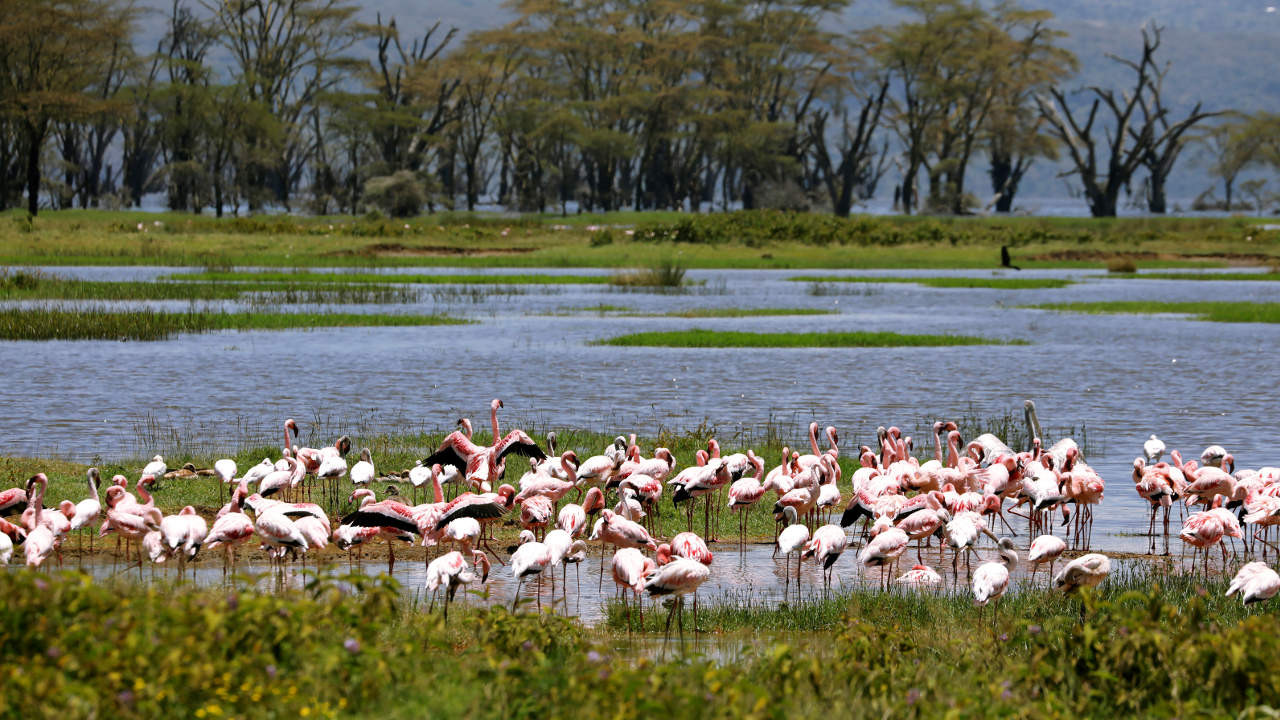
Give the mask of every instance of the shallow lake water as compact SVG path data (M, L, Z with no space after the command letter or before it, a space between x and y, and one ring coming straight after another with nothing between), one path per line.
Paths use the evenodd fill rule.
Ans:
M451 286L421 286L422 300L412 305L339 307L344 312L444 313L476 321L462 326L231 332L183 336L160 342L9 342L0 344L0 363L6 369L0 452L13 455L106 459L150 455L145 427L183 427L205 447L228 447L242 441L274 443L283 417L310 419L326 433L351 426L365 432L448 428L459 415L483 419L490 397L505 399L504 424L591 428L613 434L710 425L725 437L780 425L802 443L809 420L836 425L850 446L870 441L878 424L920 428L935 418L1020 412L1024 398L1035 399L1044 427L1088 426L1088 460L1108 482L1106 498L1095 514L1093 548L1142 552L1148 509L1133 491L1128 471L1146 436L1153 432L1191 458L1209 443L1227 446L1241 468L1279 464L1274 388L1280 385L1279 325L1198 322L1180 316L1076 315L1018 308L1035 303L1118 300L1205 300L1280 301L1280 283L1118 279L1087 271L1000 272L1000 277L1069 277L1080 282L1052 290L935 289L911 284L812 284L787 278L842 273L807 271L690 271L698 285L686 293L624 292L606 285L492 287L492 295ZM765 332L851 330L970 334L1030 341L1031 345L860 349L730 349L613 348L590 343L633 331L696 328ZM707 593L739 591L782 593L781 564L768 561L769 550L748 549L742 561L727 551L717 561ZM590 310L601 305L652 314L699 308L822 308L832 315L706 319L627 317ZM88 279L150 279L184 268L44 268L49 273ZM569 606L586 617L599 612L599 597L579 602L570 593ZM993 276L993 272L882 272L866 274ZM852 558L841 562L840 582L852 582L859 570ZM404 568L406 588L421 587L420 566ZM583 567L583 588L596 586L596 565ZM130 303L184 309L189 303ZM388 277L432 269L386 270ZM604 272L574 269L544 271L577 274Z

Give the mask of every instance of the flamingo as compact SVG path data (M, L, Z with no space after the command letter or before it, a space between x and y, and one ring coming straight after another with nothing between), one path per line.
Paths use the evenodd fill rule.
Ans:
M294 521L278 506L272 506L257 515L254 525L254 530L262 539L262 545L276 556L281 558L286 550L305 552L309 545Z
M360 488L353 492L347 502L359 502L358 510L342 518L342 524L360 527L377 527L382 529L384 535L388 536L388 573L392 573L394 565L394 546L392 539L403 533L419 533L419 527L412 510L401 502L393 500L376 501L374 492L367 488Z
M468 565L462 553L458 551L452 551L433 560L427 567L424 587L429 592L434 593L441 587L445 587L444 616L447 621L448 605L452 600L459 586L475 582L476 574ZM490 568L487 556L481 551L472 551L474 568L482 568L481 583L485 582Z
M100 480L100 475L97 467L90 467L86 473L89 490L89 497L75 504L69 519L69 530L74 531L87 526L95 521L101 513L101 505L98 487ZM92 534L90 534L90 551L92 554Z
M366 447L361 449L360 456L360 460L351 467L348 474L353 484L360 486L366 485L376 477L376 470L371 458L370 450Z
M540 577L543 571L551 565L552 559L550 548L543 543L536 540L531 530L521 530L520 537L520 545L510 557L510 566L512 575L518 582L512 605L512 611L514 611L518 600L521 586L526 579L532 576ZM541 610L539 594L538 599L538 606Z
M611 561L611 574L616 584L620 587L627 614L627 623L629 631L631 626L630 615L630 604L626 600L626 590L631 590L639 601L640 594L644 591L645 581L649 575L655 571L656 567L654 560L645 556L637 548L619 548L615 553ZM643 629L643 604L639 603L641 617L640 624Z
M27 534L24 529L5 520L0 517L0 565L6 565L10 562L13 552L15 540L20 543L25 539Z
M1046 534L1036 537L1031 543L1028 556L1028 560L1032 568L1032 580L1039 565L1046 562L1050 564L1048 577L1052 578L1054 564L1066 549L1066 545L1063 540L1055 536Z
M1110 560L1106 555L1099 553L1089 553L1073 560L1064 567L1054 579L1054 585L1065 592L1070 593L1081 587L1094 587L1103 581L1110 571Z
M25 511L28 505L28 495L25 487L14 487L0 492L0 518Z
M908 572L898 578L896 582L913 587L932 586L939 585L942 581L941 577L933 568L920 564L916 564Z
M783 507L780 514L789 525L778 534L777 543L777 549L783 553L786 564L784 575L788 584L784 590L784 595L789 593L790 570L789 565L789 555L794 552L799 554L811 537L808 527L799 523L797 510L794 506L788 505ZM800 567L800 559L798 555L796 575L799 591Z
M231 506L230 511L218 517L206 536L206 542L209 548L224 547L224 560L228 559L234 568L236 547L250 538L254 532L254 523L241 511L240 503L247 494L246 483L242 482L232 493Z
M681 639L683 642L683 614L684 596L697 590L709 577L710 571L707 566L699 562L680 557L675 557L655 571L644 584L644 588L652 597L672 595L676 598L669 611L664 633L668 638L672 614L678 611L680 615L678 625Z
M1151 463L1159 462L1166 450L1165 443L1158 438L1155 434L1151 434L1147 440L1143 443L1143 450L1146 462Z
M127 541L140 539L149 531L158 530L160 518L149 512L142 512L143 508L134 501L132 504L125 500L129 493L121 486L113 485L106 490L107 507L106 519L99 533L100 538L110 531L114 531ZM126 558L129 552L126 546Z
M166 554L172 555L182 548L182 553L178 558L183 561L193 560L207 537L208 529L206 521L197 514L193 506L187 505L178 514L165 517L160 524L160 531Z
M1247 605L1268 600L1280 592L1280 575L1264 563L1255 561L1242 566L1231 582L1225 594L1229 597L1235 594L1240 594L1243 604Z
M455 431L446 437L437 451L427 458L421 461L421 465L432 466L436 464L451 465L463 472L468 482L479 484L498 480L505 468L505 458L512 453L540 461L546 459L546 455L523 430L513 430L505 436L500 436L496 410L503 407L502 400L495 398L491 403L491 417L494 445L487 447L479 446L470 439L470 422L464 422L469 432Z
M141 476L150 476L153 478L159 478L164 476L167 471L167 467L164 460L161 455L157 454L152 459L152 461L145 465L141 472Z
M582 505L568 503L559 511L556 523L557 527L569 533L571 537L578 538L586 528L586 520L588 512L592 512L596 509L602 508L604 503L602 491L597 487L593 487L587 491Z
M562 589L567 600L567 568L569 564L578 565L585 557L585 543L579 539L574 539L567 531L556 528L547 532L543 542L549 550L551 557L552 579L554 585L554 571L555 567L561 567L565 579Z
M1220 542L1225 533L1225 529L1217 516L1207 512L1197 512L1190 515L1184 523L1183 527L1179 534L1179 538L1195 548L1197 552L1201 550L1205 550L1205 573L1208 574L1209 557L1208 548ZM1225 562L1225 547L1224 549L1224 564Z
M887 587L887 577L886 572L892 573L892 567L907 548L909 541L907 533L896 527L891 526L876 533L859 554L859 561L867 568L877 567L881 568L882 587Z
M753 451L748 450L747 455L749 460L755 469L755 475L751 477L744 477L734 482L730 487L728 494L728 507L738 513L739 519L740 541L740 548L744 546L747 515L751 507L761 499L765 493L765 489L760 480L764 468L763 460L756 456Z
M682 557L700 562L706 565L712 564L713 555L703 538L692 532L682 532L673 537L668 545L669 553L674 556ZM659 554L662 549L659 545Z
M285 489L296 486L305 474L305 468L300 461L286 456L283 460L287 469L274 470L261 478L258 485L259 493L262 497L267 498L279 493Z
M1010 570L1015 567L1018 560L1012 539L1006 537L1000 539L998 543L999 561L989 561L980 565L973 575L972 582L972 590L975 606L984 607L990 602L998 600L1007 590L1010 578ZM993 610L993 624L996 616Z
M837 525L829 524L817 528L801 554L801 559L814 558L823 566L824 587L829 587L831 579L831 568L845 550L847 545L847 538L843 528Z

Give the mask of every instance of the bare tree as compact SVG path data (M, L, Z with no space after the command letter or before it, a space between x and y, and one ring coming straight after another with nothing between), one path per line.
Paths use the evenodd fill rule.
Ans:
M1081 120L1072 111L1065 92L1057 87L1049 89L1049 98L1037 94L1036 102L1053 135L1064 144L1074 169L1068 173L1078 175L1091 213L1094 217L1114 217L1117 213L1119 194L1129 183L1136 170L1152 159L1164 162L1170 167L1181 148L1183 134L1196 123L1215 114L1201 111L1200 103L1180 122L1167 122L1167 110L1159 103L1160 81L1165 71L1155 66L1154 55L1160 44L1161 28L1153 25L1142 30L1143 48L1141 59L1136 62L1108 56L1134 70L1136 77L1133 89L1118 95L1113 90L1092 86L1087 89L1094 97L1089 110ZM1098 128L1102 108L1110 112L1114 123L1104 123L1101 129L1106 171L1100 167Z

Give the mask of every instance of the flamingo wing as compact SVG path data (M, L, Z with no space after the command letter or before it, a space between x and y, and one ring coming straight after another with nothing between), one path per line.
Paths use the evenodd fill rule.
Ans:
M505 515L505 508L496 500L473 500L468 502L457 503L453 508L448 509L435 525L434 529L438 531L448 525L452 520L460 518L474 518L478 520L484 520L497 518Z
M452 444L446 444L434 453L421 461L421 465L429 468L437 464L454 467L461 473L465 473L467 469L467 459L462 456Z
M513 454L532 459L543 460L547 457L540 447L524 431L516 430L511 432L495 445L493 449L494 455L494 464L501 464L507 456Z
M419 529L416 523L407 515L390 511L385 508L373 508L367 507L351 513L342 518L341 524L362 527L390 528L410 533L418 533Z

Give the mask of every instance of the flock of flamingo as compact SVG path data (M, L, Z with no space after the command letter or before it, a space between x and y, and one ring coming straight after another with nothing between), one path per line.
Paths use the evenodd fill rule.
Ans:
M788 592L794 554L797 588L803 561L816 562L829 586L833 566L848 548L859 546L857 562L879 572L879 585L937 586L944 576L925 563L925 548L937 541L940 562L950 549L952 581L959 583L961 555L974 602L982 607L1004 595L1019 558L1009 515L1026 521L1031 574L1046 563L1054 586L1067 591L1100 583L1111 569L1107 555L1089 551L1093 509L1103 498L1105 484L1069 437L1044 448L1033 402L1025 402L1029 447L1018 452L990 433L965 443L954 422L935 422L933 457L923 462L911 454L914 442L895 427L877 429L877 447L861 446L847 503L842 496L839 436L834 426L824 429L828 447L820 449L818 423L809 426L809 453L784 448L779 464L766 471L765 462L752 451L723 455L714 439L678 472L672 451L659 447L646 459L634 439L619 436L599 453L580 461L572 449L556 456L554 433L548 436L549 455L523 430L499 431L497 398L490 406L494 443L486 446L473 441L471 423L463 418L435 452L401 475L378 476L368 448L348 467L349 437L319 449L296 446L297 424L287 420L281 460L265 459L242 474L230 458L217 461L211 471L169 470L159 455L143 468L132 494L126 476L115 475L105 490L105 513L99 499L99 471L88 469L89 498L44 507L48 478L41 472L19 487L0 492L0 562L7 563L20 544L28 566L38 567L58 551L69 532L100 522L98 538L112 533L153 563L193 561L202 548L223 548L227 565L235 566L237 549L255 536L271 560L282 563L333 544L344 550L381 538L388 543L388 569L393 571L395 542L457 546L426 564L426 591L444 593L444 613L460 586L488 580L491 557L508 567L517 584L514 610L523 583L586 559L589 541L602 549L614 548L610 571L630 615L628 595L675 596L665 624L668 632L675 613L682 634L684 599L710 578L720 509L736 513L741 548L748 514L772 492L776 553L783 553ZM1264 531L1280 522L1280 467L1235 470L1233 456L1215 444L1187 463L1152 435L1132 465L1136 493L1150 503L1151 552L1155 551L1155 519L1163 508L1166 553L1171 508L1204 506L1186 517L1178 537L1203 555L1207 575L1212 546L1219 545L1227 571L1227 541L1246 538L1241 524L1256 526L1251 538L1270 548ZM204 475L233 491L210 525L191 505L166 517L148 490L160 478ZM1263 562L1249 562L1240 569L1227 590L1251 604L1280 592L1280 576ZM410 505L397 495L378 501L370 482L404 478L416 489L429 485L433 501ZM685 510L686 530L660 543L655 522L664 493ZM493 523L506 519L522 526L519 542L505 561L491 546ZM344 476L356 487L346 500L357 507L335 522L320 504L307 501L314 490L336 506ZM502 483L510 456L527 457L531 467L514 485ZM994 543L994 555L974 569L970 561L985 536ZM916 563L900 577L895 568L915 541ZM703 500L702 535L694 533L694 504ZM1068 547L1085 552L1053 572ZM447 499L445 486L465 490ZM21 513L20 525L3 519Z

